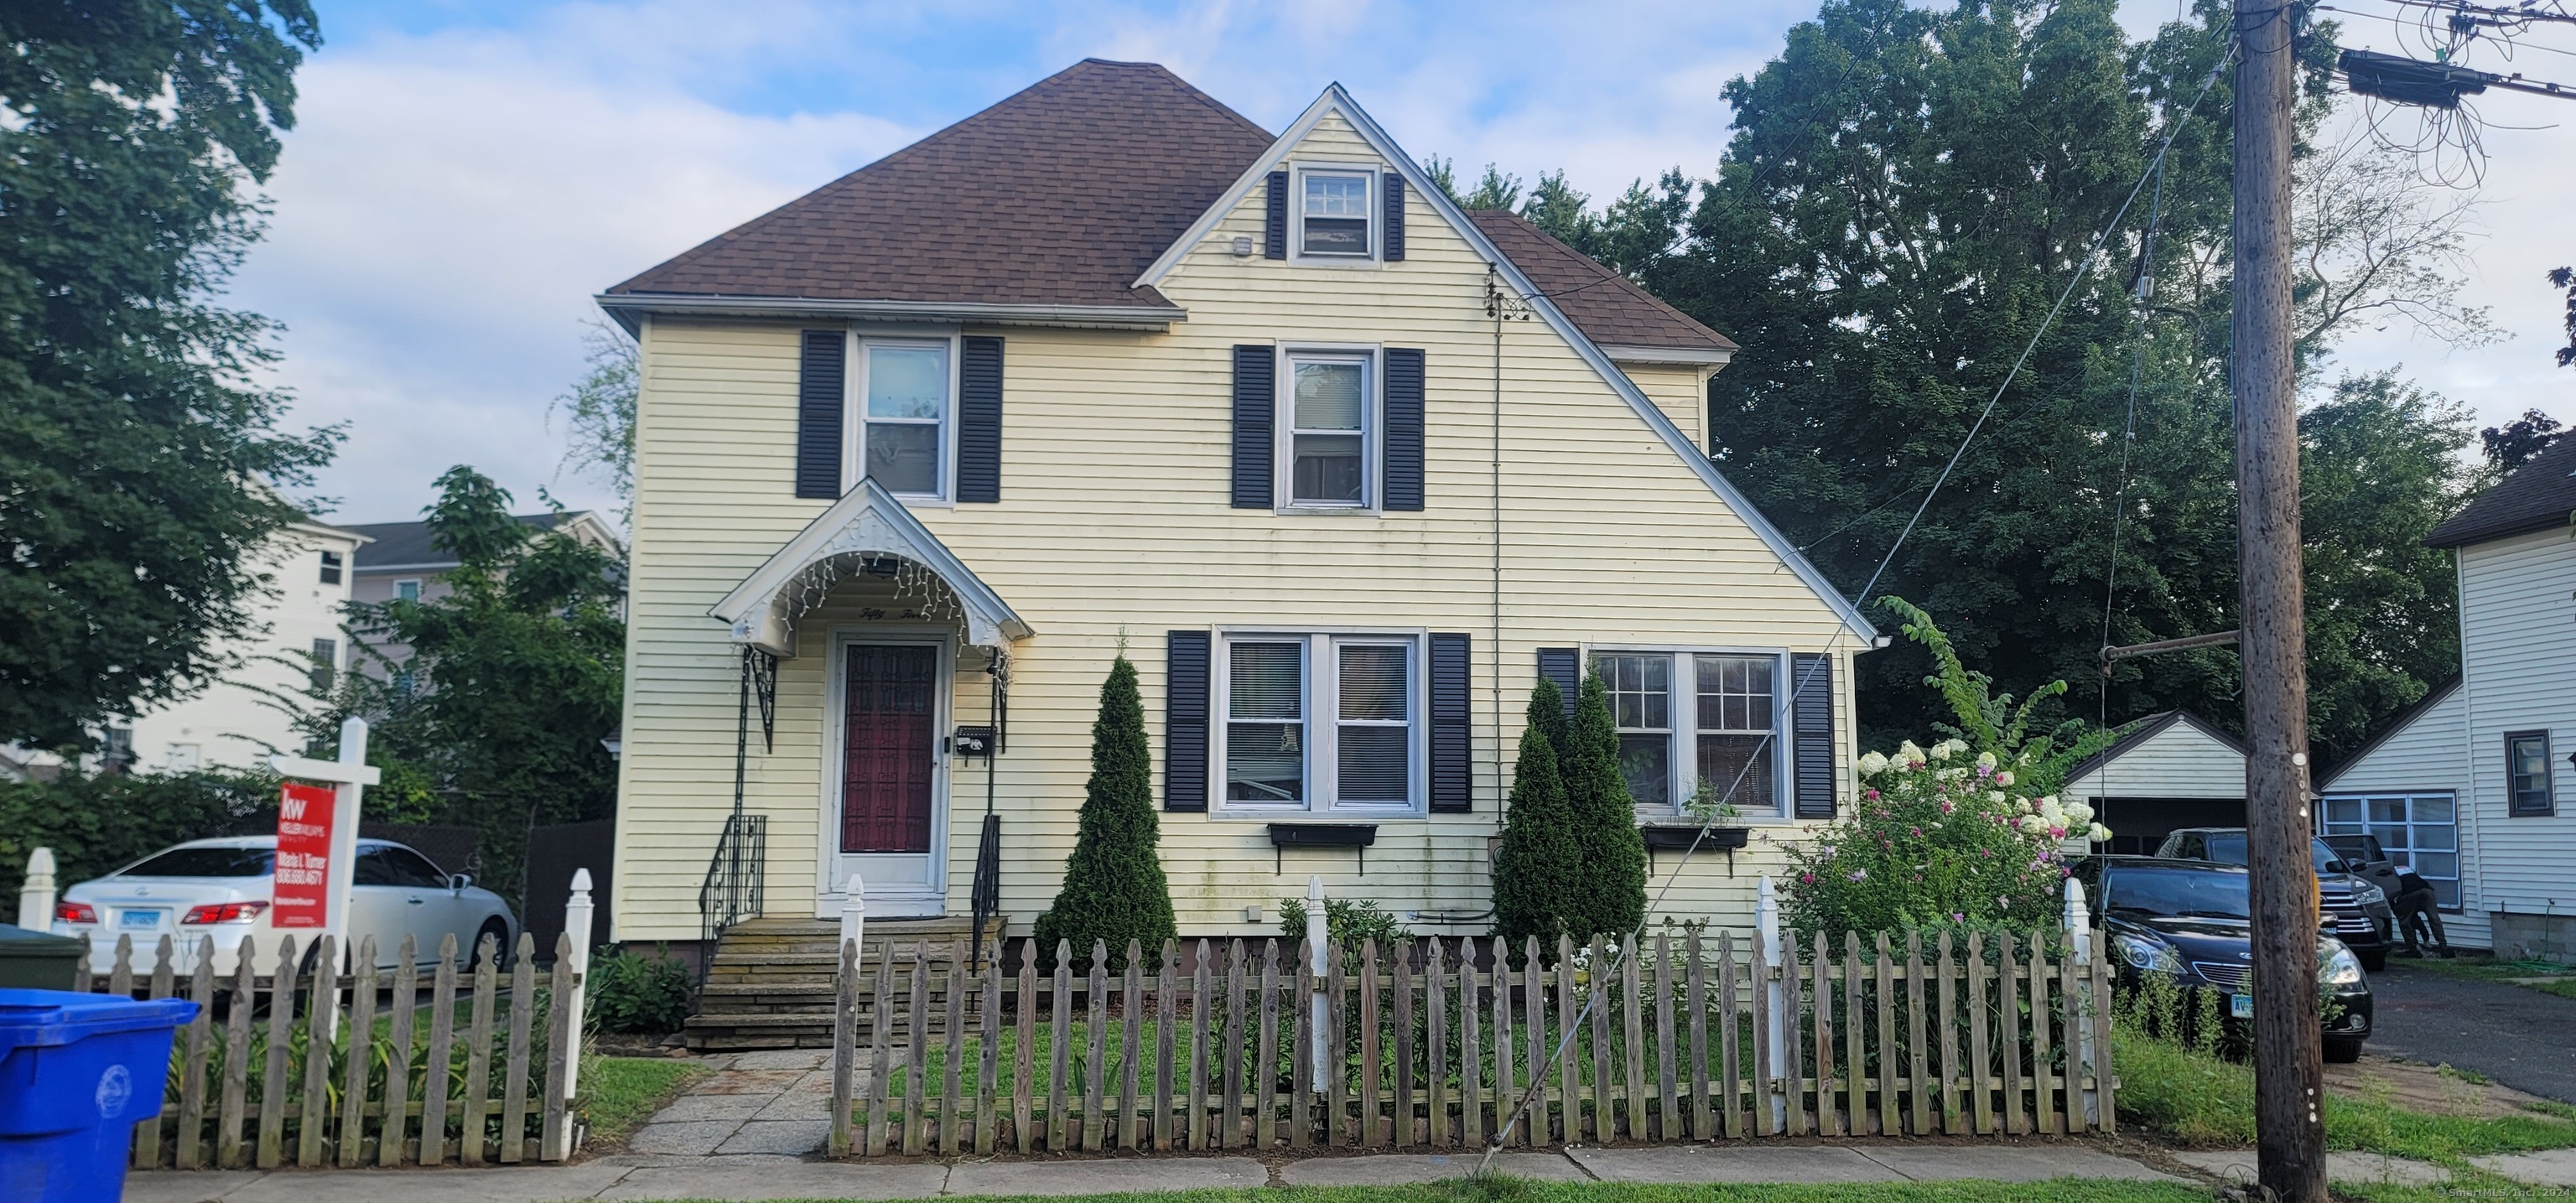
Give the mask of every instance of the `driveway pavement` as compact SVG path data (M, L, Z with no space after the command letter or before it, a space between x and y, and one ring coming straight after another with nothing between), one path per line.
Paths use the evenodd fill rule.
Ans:
M2576 1000L2510 985L2448 976L2408 964L2400 957L2370 979L2375 1005L2375 1030L2369 1044L2371 1052L2469 1069L2521 1091L2576 1104Z

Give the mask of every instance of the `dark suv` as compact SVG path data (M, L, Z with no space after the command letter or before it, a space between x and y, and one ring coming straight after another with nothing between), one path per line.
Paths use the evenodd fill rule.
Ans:
M2311 851L2323 909L2334 919L2335 935L2359 957L2364 968L2375 972L2383 968L2396 936L2394 913L2384 888L2368 880L2321 839L2311 837ZM2249 863L2245 828L2188 828L2169 833L2155 854L2159 858L2197 860L2240 866Z
M2227 1028L2234 1039L2243 1040L2250 1026L2252 961L2247 869L2208 861L2118 856L2091 856L2077 862L2072 872L2084 886L2091 913L2109 941L2122 986L2134 987L2146 973L2163 974L2184 990L2212 989L2228 996ZM2373 1028L2373 999L2358 956L2338 940L2321 934L2317 951L2319 996L2333 1004L2322 1033L2325 1060L2354 1062Z

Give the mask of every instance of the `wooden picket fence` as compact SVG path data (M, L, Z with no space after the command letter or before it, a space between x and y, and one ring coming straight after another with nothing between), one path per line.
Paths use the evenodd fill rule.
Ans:
M232 973L217 979L211 940L200 945L190 974L179 976L171 937L161 936L149 971L135 969L131 936L119 936L112 973L93 976L84 955L74 989L151 998L185 997L200 1004L194 1020L176 1036L161 1115L135 1125L131 1163L137 1169L507 1164L566 1159L576 1137L561 1086L578 1042L571 1009L548 1004L571 994L576 978L568 938L558 940L553 970L539 974L531 938L522 933L506 972L489 938L471 967L461 964L454 935L443 938L433 967L421 969L412 937L404 938L392 970L379 969L374 938L360 941L355 972L344 979L332 937L325 936L302 958L292 935L278 938L268 973L258 973L255 943L245 939ZM311 1036L317 1016L333 1037L317 1046Z
M1847 938L1837 959L1821 934L1777 965L1725 934L1706 942L1696 931L1619 948L1598 937L1582 950L1563 940L1545 965L1533 940L1513 967L1497 942L1443 939L1324 951L1322 975L1276 940L1167 943L1155 959L1131 943L1119 974L1097 943L1078 981L1070 947L1059 944L1048 976L1026 955L1013 979L991 962L980 973L845 941L838 975L831 1153L841 1156L1299 1148L1479 1148L1508 1125L1507 1145L1704 1141L1723 1137L2066 1133L2114 1128L2113 1079L2108 1069L2111 974L2098 933L2076 957L2060 935L1936 941ZM1325 1072L1316 1073L1313 1033L1322 1024Z

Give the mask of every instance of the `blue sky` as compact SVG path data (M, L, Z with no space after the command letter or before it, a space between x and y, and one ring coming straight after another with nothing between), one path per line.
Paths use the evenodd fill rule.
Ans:
M1087 56L1158 61L1274 130L1338 79L1416 156L1447 155L1471 172L1489 160L1525 178L1559 166L1596 197L1675 165L1706 175L1727 138L1724 81L1759 67L1814 0L1639 4L1235 3L913 3L501 2L321 3L325 43L300 75L299 123L271 186L272 228L235 283L235 302L285 322L278 380L297 394L296 423L346 422L350 440L313 491L337 501L337 521L387 521L415 516L445 467L472 462L533 505L539 485L576 507L611 503L597 483L557 469L563 441L546 408L579 372L582 329L596 291ZM2558 223L2566 133L2494 130L2471 293L2520 337L2484 350L2447 352L2401 328L2365 334L2346 347L2349 367L2397 364L2496 419L2534 403L2576 420L2566 374L2548 367L2556 312L2532 264L2576 259L2576 239ZM2122 17L2136 30L2173 15L2172 0L2131 0ZM2557 115L2535 109L2490 115L2536 125Z

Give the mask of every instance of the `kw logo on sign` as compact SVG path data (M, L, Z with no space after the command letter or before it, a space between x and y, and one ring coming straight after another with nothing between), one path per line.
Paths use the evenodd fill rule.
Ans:
M281 817L290 821L299 821L303 819L306 803L303 798L289 794L281 801Z

